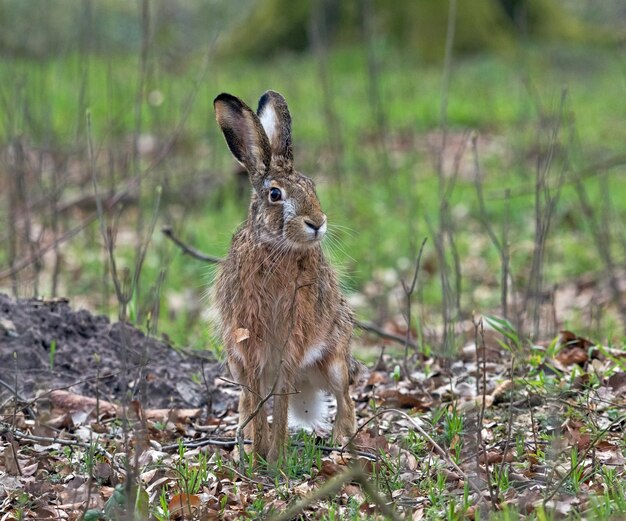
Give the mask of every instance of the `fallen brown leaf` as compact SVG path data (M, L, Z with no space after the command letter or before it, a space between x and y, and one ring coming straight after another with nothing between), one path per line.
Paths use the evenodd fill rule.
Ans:
M368 379L366 383L367 386L373 386L379 384L383 384L387 383L388 379L388 373L381 371L372 371L370 374Z
M12 476L18 476L22 474L18 458L19 445L11 433L6 433L6 437L8 442L3 451L3 456L6 472Z
M588 348L594 345L591 341L579 336L572 332L567 330L562 330L560 333L559 343L561 349L555 358L566 367L575 364L582 365L589 360Z
M578 347L585 350L596 344L584 338L579 336L572 332L567 330L561 330L560 335L559 342L561 346L574 347Z
M489 451L485 454L480 454L479 458L479 462L483 464L487 463L488 464L500 463L504 462L509 463L514 461L515 457L513 451L507 451L506 455L499 451Z
M361 448L366 448L375 449L376 453L379 450L387 450L389 445L387 440L384 435L380 435L373 429L368 430L359 432L355 437L354 440L355 445Z
M180 493L173 496L168 505L169 512L172 519L179 519L194 515L201 505L201 500L199 495L193 494Z
M573 347L567 347L562 350L557 354L555 358L565 367L576 364L582 366L588 361L589 357L586 350L585 350L580 347L575 346Z
M84 396L67 391L61 390L55 390L49 393L49 397L52 404L55 408L71 414L81 411L95 411L97 405L101 415L111 416L115 416L118 408L113 404L104 400L96 400L95 398Z
M425 402L423 396L395 389L383 389L378 393L378 397L382 399L383 403L386 407L406 409L417 409L421 411L428 411L432 402L429 397Z
M327 478L331 477L342 472L345 467L326 459L322 461L322 464L319 473L320 476Z
M626 372L621 371L615 373L608 378L608 384L614 391L618 391L622 388L626 387Z
M164 422L170 421L174 423L189 423L193 419L201 415L202 409L196 408L198 409L149 409L144 411L145 420Z
M250 334L249 335L249 330L245 328L239 328L234 332L235 338L235 343L239 343L249 338Z

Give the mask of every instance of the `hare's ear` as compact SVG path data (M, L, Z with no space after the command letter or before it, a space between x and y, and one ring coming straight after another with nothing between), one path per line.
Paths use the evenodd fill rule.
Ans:
M272 91L268 91L260 98L257 113L270 143L273 156L281 156L291 161L293 157L291 131L291 118L285 98L279 93Z
M253 184L265 175L271 162L271 150L268 138L256 114L240 99L229 94L221 93L214 101L214 105L217 121L222 130L229 148L237 160L247 169L250 174Z

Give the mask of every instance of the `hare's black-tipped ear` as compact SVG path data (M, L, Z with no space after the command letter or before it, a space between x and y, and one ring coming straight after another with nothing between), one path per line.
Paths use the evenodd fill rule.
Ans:
M269 141L258 117L242 100L229 94L221 93L214 101L214 105L217 121L222 130L229 148L235 157L250 173L253 184L267 172L271 161L271 150Z
M291 132L291 118L285 98L279 93L272 91L268 91L260 98L257 113L259 118L271 145L271 151L274 156L281 156L289 160L293 159Z

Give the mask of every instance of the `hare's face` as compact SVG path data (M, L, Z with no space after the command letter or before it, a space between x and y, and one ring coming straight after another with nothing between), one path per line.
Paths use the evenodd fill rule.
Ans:
M249 220L261 241L273 244L281 248L306 248L318 244L326 233L326 216L322 211L312 180L294 170L291 136L291 118L284 98L276 92L268 91L260 99L256 114L240 99L228 94L220 94L214 101L217 120L223 132L229 147L236 159L245 166L248 171L254 191Z
M281 247L294 248L306 248L318 244L324 236L327 228L327 219L321 208L315 189L313 181L309 178L299 173L293 171L288 175L282 175L270 176L264 180L261 192L258 196L262 211L257 212L258 219L256 223L259 227L261 239Z

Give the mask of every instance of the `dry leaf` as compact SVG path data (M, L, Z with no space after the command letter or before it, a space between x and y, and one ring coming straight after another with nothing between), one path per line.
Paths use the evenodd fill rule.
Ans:
M366 384L368 386L372 386L374 385L387 383L388 379L388 373L381 371L372 371L370 374Z
M101 415L104 414L108 416L115 416L117 409L115 405L104 400L97 400L94 398L81 395L62 390L55 390L49 393L49 397L53 406L57 409L72 414L83 411L91 411L98 408Z
M343 493L347 494L348 497L353 497L360 501L364 499L360 488L358 485L350 484L346 484L343 488Z
M389 447L389 443L385 437L386 436L378 435L374 429L371 429L367 431L362 431L357 434L354 439L354 444L360 448L369 448L373 449L377 452L381 450L387 451Z
M514 386L511 380L506 380L497 385L497 386L493 391L491 394L492 398L496 398L503 394Z
M594 345L594 343L584 338L579 336L572 332L567 330L561 330L560 335L559 342L561 346L572 347L578 347L585 350Z
M395 389L383 389L377 393L386 407L408 409L418 409L421 411L428 411L432 402L429 398L427 402L424 401L423 395L410 393Z
M614 391L618 391L621 388L626 386L626 372L621 371L617 372L608 378L608 384Z
M144 411L145 419L152 421L158 421L163 422L170 421L174 423L190 423L192 419L198 417L203 410L198 408L196 409L149 409Z
M574 347L567 347L559 352L556 356L556 358L562 365L566 367L575 364L582 366L587 362L589 358L586 350L576 346Z
M19 449L19 445L11 433L6 433L6 437L9 442L5 447L3 453L3 457L7 474L13 476L17 476L22 474L20 466L17 455Z
M34 475L38 468L39 464L40 463L36 462L29 465L23 466L21 468L21 475L24 476L30 476Z
M238 328L234 333L235 339L235 343L239 343L249 338L250 334L249 335L249 330L245 328Z
M499 451L488 451L486 454L482 453L479 457L479 462L482 464L488 463L486 464L500 463L504 462L509 463L514 461L515 455L513 451L507 451L506 455Z
M342 472L345 467L337 464L327 459L322 461L322 465L320 471L320 475L326 478L331 477Z
M584 338L578 336L572 332L567 330L564 330L560 332L559 344L563 347L562 348L555 358L566 367L575 364L582 366L589 360L588 348L594 345L592 342Z
M178 493L170 501L168 505L170 515L172 519L178 519L193 515L201 505L201 500L199 495L194 494L192 495L184 493Z
M0 318L0 331L2 331L8 336L17 337L18 335L15 325L12 321L6 318Z

